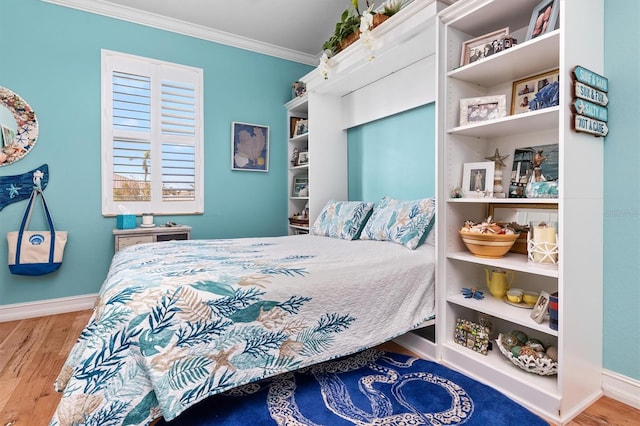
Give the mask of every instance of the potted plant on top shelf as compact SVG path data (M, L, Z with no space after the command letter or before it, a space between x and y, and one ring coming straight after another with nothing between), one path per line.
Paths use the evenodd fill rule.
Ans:
M368 59L373 61L373 43L369 33L374 28L399 11L403 6L405 0L387 0L378 11L373 11L374 3L369 3L369 0L365 0L367 7L361 14L357 0L351 0L352 9L347 8L342 14L340 21L336 24L334 32L329 39L322 45L323 53L321 61L321 71L325 79L328 78L328 67L327 63L328 59L343 50L358 39L362 39L363 43L372 53Z

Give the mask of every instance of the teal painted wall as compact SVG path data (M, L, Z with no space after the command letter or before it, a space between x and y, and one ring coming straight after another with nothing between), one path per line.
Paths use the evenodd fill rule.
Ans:
M435 105L433 103L353 128L348 130L348 174L349 180L348 193L351 200L379 201L383 196L390 196L399 199L415 199L435 196Z
M640 166L640 120L640 106L638 102L640 91L638 80L640 73L640 38L638 34L637 25L640 20L640 3L636 0L605 1L605 74L609 79L609 134L604 141L604 206L604 342L604 368L640 381Z
M13 18L3 20L0 47L5 61L0 74L0 84L21 95L35 111L40 125L39 138L32 152L17 163L0 168L0 176L20 174L46 163L50 169L50 180L45 194L57 228L70 232L64 262L59 272L41 277L12 276L6 266L0 268L0 305L96 293L105 277L113 252L113 230L116 218L103 218L101 214L100 170L100 49L108 49L203 68L205 96L205 214L197 216L156 217L157 224L169 220L193 226L193 238L205 238L286 235L286 193L282 190L286 185L286 112L282 105L289 100L291 83L311 70L309 66L222 45L34 0L3 0L0 6L1 16ZM269 173L230 171L230 128L233 120L270 126L270 156ZM3 235L18 228L26 202L10 204L0 212L0 259L7 259L7 249Z

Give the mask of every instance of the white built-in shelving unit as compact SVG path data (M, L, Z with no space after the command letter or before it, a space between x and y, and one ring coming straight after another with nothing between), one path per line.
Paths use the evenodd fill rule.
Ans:
M438 253L437 290L438 306L436 328L438 358L444 363L500 390L550 421L563 424L601 396L602 350L602 290L603 140L571 129L572 69L578 65L603 73L603 0L561 1L558 28L531 40L525 40L527 27L539 0L461 0L440 13L438 52L437 147L438 168L437 207L437 247ZM500 259L475 258L466 249L458 233L466 220L480 221L487 216L489 203L496 205L518 204L551 204L557 207L560 262L556 265L542 265L527 261L527 255L511 253ZM557 143L559 147L559 197L554 199L474 198L451 198L451 191L462 184L463 163L486 161L498 148L501 155L507 155L503 184L507 188L515 149ZM480 315L492 318L495 334L521 330L546 344L558 346L558 375L542 376L522 370L504 357L496 347L484 356L454 342L454 329L458 318L479 322ZM508 114L513 82L558 68L561 89L559 106L460 126L460 99L506 94ZM559 329L550 329L548 318L540 324L530 318L530 310L512 306L492 296L487 289L483 300L463 298L462 287L485 287L485 269L500 268L515 272L514 287L559 294ZM518 41L516 46L468 65L459 66L463 42L506 27Z

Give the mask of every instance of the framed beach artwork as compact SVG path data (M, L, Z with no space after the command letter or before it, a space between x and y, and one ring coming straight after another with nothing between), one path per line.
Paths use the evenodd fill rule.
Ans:
M558 177L559 151L559 144L542 145L518 148L514 150L513 164L510 178L508 198L556 198L554 197L533 197L527 194L527 186L533 183L546 187L557 186Z
M267 126L238 122L232 122L231 131L231 166L232 170L256 171L264 172L268 172L269 154L269 127Z

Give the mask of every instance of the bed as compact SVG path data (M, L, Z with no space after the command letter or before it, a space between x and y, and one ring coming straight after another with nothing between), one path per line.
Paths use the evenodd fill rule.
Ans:
M435 252L433 245L426 243L412 250L396 242L371 239L347 239L316 235L299 235L276 237L179 241L145 244L126 248L115 254L90 320L70 354L54 386L63 396L50 425L93 424L148 424L160 417L172 420L187 408L208 397L247 383L360 351L387 341L417 327L434 316L434 286Z

